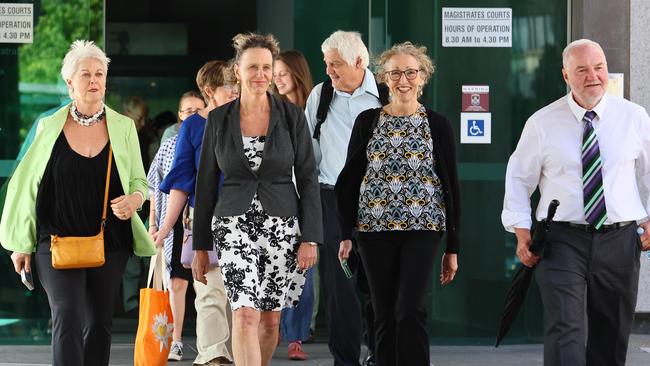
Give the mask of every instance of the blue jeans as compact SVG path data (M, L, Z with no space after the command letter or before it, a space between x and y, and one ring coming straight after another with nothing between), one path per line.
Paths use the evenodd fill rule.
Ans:
M297 306L292 308L286 308L282 310L280 323L281 339L288 342L305 341L309 338L309 331L314 303L314 292L313 275L314 269L313 267L306 271L306 280Z

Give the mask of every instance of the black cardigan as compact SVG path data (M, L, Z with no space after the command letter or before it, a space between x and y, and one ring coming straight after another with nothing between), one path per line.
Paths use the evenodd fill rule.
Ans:
M357 220L357 215L360 190L360 186L367 168L367 145L378 120L381 108L367 110L358 115L351 133L345 166L338 177L335 189L337 199L339 218L342 240L351 239ZM446 209L447 253L459 253L460 196L455 153L455 139L450 122L447 118L431 110L426 109L427 116L433 141L436 173L441 179Z

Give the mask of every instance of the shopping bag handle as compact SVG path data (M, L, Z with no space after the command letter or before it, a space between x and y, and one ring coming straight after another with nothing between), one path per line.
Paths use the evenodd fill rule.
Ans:
M166 282L163 276L163 258L164 254L163 253L162 248L157 248L156 253L151 258L148 277L147 286L156 290L163 291L167 291L168 287Z

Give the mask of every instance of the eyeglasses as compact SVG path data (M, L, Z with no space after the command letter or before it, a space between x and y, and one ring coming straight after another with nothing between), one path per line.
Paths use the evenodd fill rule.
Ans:
M198 108L186 108L188 109L179 110L179 113L184 114L191 115L196 113L200 111L202 109Z
M395 70L384 72L388 74L389 78L394 81L399 81L401 78L402 74L404 74L407 80L414 80L417 76L419 71L421 71L422 70L412 69L408 69L403 71L399 70Z

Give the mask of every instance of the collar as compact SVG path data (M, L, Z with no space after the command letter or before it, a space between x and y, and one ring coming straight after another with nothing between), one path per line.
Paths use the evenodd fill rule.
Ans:
M339 91L334 89L335 93L341 96L348 97L356 97L368 93L379 99L379 94L376 81L373 73L367 68L366 68L364 72L364 77L362 82L360 86L351 94Z
M578 105L573 96L571 91L567 96L568 105L572 113L578 122L582 123L582 120L585 114L588 110ZM606 108L607 102L607 92L606 92L596 106L592 110L597 114L598 120L602 119Z

